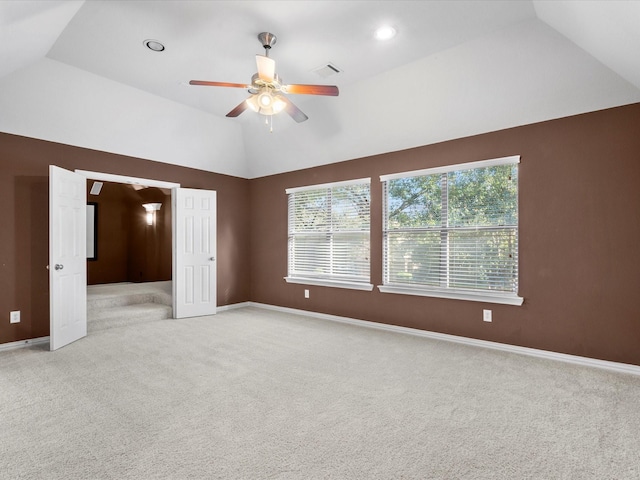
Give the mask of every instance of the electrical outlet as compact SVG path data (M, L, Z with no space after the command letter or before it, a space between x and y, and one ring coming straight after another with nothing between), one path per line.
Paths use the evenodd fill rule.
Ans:
M492 322L492 310L488 310L484 309L483 312L483 321L486 322Z
M10 323L19 323L20 321L20 311L14 311L10 312Z
M304 296L306 299L310 298L310 294L309 289L305 289L304 292Z

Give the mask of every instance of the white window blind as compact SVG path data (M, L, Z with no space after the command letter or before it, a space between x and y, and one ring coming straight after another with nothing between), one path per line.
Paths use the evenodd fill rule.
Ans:
M516 296L518 289L518 156L382 177L384 193L383 246L383 286L405 287L406 292L419 291L436 293L454 291L503 296Z
M347 287L351 284L370 284L370 179L360 179L353 181L288 189L288 272L287 281L302 283L313 283L317 281L342 283Z

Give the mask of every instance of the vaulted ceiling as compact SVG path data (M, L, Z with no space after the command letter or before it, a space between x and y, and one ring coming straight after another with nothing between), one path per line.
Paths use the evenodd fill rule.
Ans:
M257 177L372 155L636 102L640 102L640 1L480 1L217 1L164 0L6 1L0 2L0 131L248 178ZM284 83L335 84L341 89L339 97L288 96L310 119L299 124L283 113L273 117L273 133L264 123L265 117L249 111L234 119L224 115L249 96L244 89L188 86L189 79L247 83L256 70L255 55L265 53L256 35L267 30L278 37L270 54ZM373 39L374 29L384 23L394 26L398 35L384 42ZM142 44L149 38L165 44L163 52L153 52ZM341 71L325 78L316 71L330 63Z

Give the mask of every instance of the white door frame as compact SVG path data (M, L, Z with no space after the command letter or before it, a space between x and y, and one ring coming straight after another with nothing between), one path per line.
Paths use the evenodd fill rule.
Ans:
M177 183L139 178L112 174L75 169L75 173L79 174L90 180L104 181L108 182L141 185L153 187L172 189L181 186Z

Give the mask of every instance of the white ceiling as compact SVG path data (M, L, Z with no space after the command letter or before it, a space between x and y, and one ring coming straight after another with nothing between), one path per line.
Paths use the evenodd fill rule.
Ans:
M640 28L640 1L264 1L171 1L166 0L6 1L0 2L0 131L249 178L337 162L640 101ZM284 114L274 117L273 134L264 124L264 117L248 111L234 120L224 115L249 95L243 89L188 86L191 79L249 83L255 68L255 55L264 53L256 35L264 30L279 37L270 53L285 83L336 84L340 89L340 97L289 96L311 118L300 125ZM399 32L394 39L383 43L373 39L373 30L382 23L391 23ZM323 79L313 71L330 62L343 72ZM144 39L159 39L167 49L156 54L143 46Z

